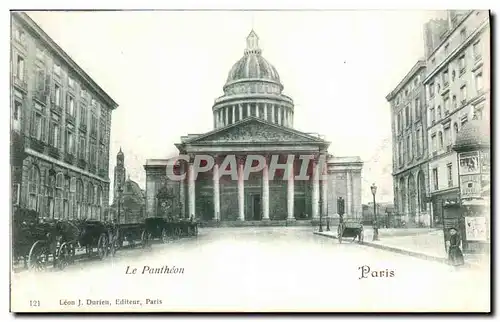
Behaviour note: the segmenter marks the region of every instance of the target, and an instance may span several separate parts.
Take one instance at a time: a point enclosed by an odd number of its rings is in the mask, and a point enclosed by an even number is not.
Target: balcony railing
[[[47,100],[48,96],[46,92],[37,90],[36,92],[35,90],[33,97],[38,101],[44,104],[47,104]]]
[[[78,160],[78,167],[82,169],[85,169],[87,164],[84,158],[80,157]]]
[[[40,153],[44,153],[46,144],[42,141],[35,138],[31,138],[30,143],[30,148]]]
[[[96,167],[96,165],[95,164],[91,164],[89,167],[89,170],[90,172],[95,174],[97,170]]]
[[[87,130],[87,125],[83,123],[80,123],[79,127],[81,131],[86,132]]]
[[[13,76],[13,85],[19,88],[24,91],[27,91],[27,82],[23,79],[18,78],[20,77],[14,76]]]
[[[75,122],[75,117],[68,113],[66,115],[66,121],[69,123],[74,124]]]
[[[96,138],[97,136],[97,130],[91,129],[90,134],[90,136]]]
[[[99,172],[99,176],[103,178],[105,178],[107,175],[107,171],[104,169],[100,169]]]
[[[69,164],[73,164],[75,159],[74,155],[69,153],[66,153],[64,160],[65,162]]]
[[[48,155],[54,158],[59,159],[60,155],[60,152],[58,148],[53,146],[49,146],[48,153]]]
[[[51,110],[56,113],[60,115],[62,115],[62,108],[61,106],[57,106],[54,104],[51,105]]]

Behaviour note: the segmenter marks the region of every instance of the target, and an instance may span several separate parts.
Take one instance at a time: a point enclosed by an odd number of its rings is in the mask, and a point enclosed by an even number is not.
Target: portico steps
[[[312,220],[270,220],[250,221],[246,221],[235,220],[231,221],[203,221],[199,222],[200,227],[269,227],[284,226],[282,227],[291,226],[312,226],[313,224]]]

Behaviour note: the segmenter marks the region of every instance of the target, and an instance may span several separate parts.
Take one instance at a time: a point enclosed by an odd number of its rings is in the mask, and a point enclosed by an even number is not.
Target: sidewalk
[[[373,228],[365,226],[363,245],[423,259],[444,263],[447,263],[447,254],[445,249],[443,232],[441,229],[423,228],[413,228],[383,229],[379,229],[379,241],[373,241]],[[474,255],[464,254],[465,260],[467,266],[476,268],[483,267],[489,264],[489,260],[488,256],[480,255]],[[337,239],[337,232],[335,227],[334,231],[325,231],[321,232],[315,231],[314,234]],[[353,238],[345,238],[345,242],[350,243]]]

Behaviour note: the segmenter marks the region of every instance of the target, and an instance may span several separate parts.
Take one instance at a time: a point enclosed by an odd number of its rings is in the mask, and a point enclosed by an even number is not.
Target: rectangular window
[[[435,168],[432,170],[433,176],[433,184],[434,190],[439,190],[438,174],[438,170],[439,169]]]
[[[400,165],[403,164],[403,143],[404,142],[400,141],[398,143],[398,153],[399,163]]]
[[[17,71],[16,69],[17,74],[17,78],[22,81],[24,81],[25,77],[25,62],[24,58],[18,55],[17,58]]]
[[[396,127],[396,132],[399,133],[400,133],[400,125],[401,121],[399,113],[397,116],[396,124],[395,129]]]
[[[72,132],[68,131],[67,134],[67,153],[72,154],[74,153],[74,134]]]
[[[473,54],[475,59],[477,59],[481,58],[482,54],[481,53],[481,46],[480,41],[477,41],[477,42],[473,44]]]
[[[55,84],[55,90],[54,88],[55,98],[55,105],[59,107],[61,104],[61,89],[59,85]]]
[[[431,124],[435,122],[435,110],[436,109],[432,108],[429,110],[430,118],[430,122]]]
[[[412,158],[412,149],[411,140],[411,136],[408,136],[407,139],[407,154],[408,160],[409,162]]]
[[[451,145],[451,129],[452,128],[448,127],[444,129],[444,137],[445,143],[447,147],[447,151]]]
[[[406,124],[405,124],[407,128],[411,123],[411,118],[410,107],[408,104],[405,108],[405,116]]]
[[[465,41],[467,37],[466,30],[464,27],[460,32],[461,41]]]
[[[32,114],[30,129],[31,133],[30,133],[32,137],[33,137],[40,141],[45,140],[45,120],[43,116],[43,110],[42,106],[36,103],[35,102],[34,108],[35,106],[35,110]]]
[[[74,116],[75,109],[74,104],[74,98],[71,96],[69,96],[68,101],[68,111],[69,115]]]
[[[448,186],[449,188],[453,187],[453,176],[452,167],[452,163],[448,163],[450,164],[447,164],[447,170],[448,182]]]
[[[463,85],[460,90],[461,97],[460,98],[462,104],[464,104],[466,102],[467,98],[467,92],[466,85]]]
[[[49,143],[54,147],[59,148],[60,144],[60,127],[56,120],[51,122],[50,133],[50,141]]]
[[[86,126],[87,124],[87,115],[86,106],[82,104],[80,104],[80,124]]]
[[[84,136],[81,136],[79,141],[78,154],[80,159],[85,159],[85,158],[86,140]]]
[[[437,120],[440,120],[442,117],[441,111],[441,107],[439,105],[437,108]]]
[[[449,102],[449,97],[445,97],[443,102],[443,106],[445,115],[447,115],[449,112],[449,107],[450,109]]]
[[[17,100],[14,101],[14,102],[12,114],[12,118],[13,122],[12,121],[12,126],[15,131],[20,131],[20,119],[22,108],[22,102]]]
[[[460,71],[462,74],[465,70],[466,66],[465,58],[465,55],[464,55],[459,58],[459,65]]]
[[[421,110],[420,101],[418,97],[416,100],[415,98],[415,114],[416,120],[420,120],[421,118]]]
[[[437,143],[436,134],[433,134],[431,137],[432,148],[433,152],[437,152]]]
[[[429,90],[429,94],[431,98],[432,96],[433,98],[435,89],[434,85],[434,82],[428,85]]]
[[[447,70],[443,72],[443,77],[442,75],[443,81],[443,83],[445,87],[449,84],[449,75]]]
[[[483,85],[482,72],[481,72],[475,75],[475,84],[477,92],[482,92],[483,88]]]

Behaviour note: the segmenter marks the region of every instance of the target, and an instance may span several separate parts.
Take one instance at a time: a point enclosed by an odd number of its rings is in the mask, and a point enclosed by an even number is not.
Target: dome
[[[469,122],[458,132],[454,149],[457,150],[464,150],[490,146],[490,137],[489,124],[481,120],[475,119]]]
[[[247,38],[247,47],[242,58],[234,64],[229,73],[226,83],[227,86],[235,82],[247,80],[266,80],[280,84],[280,80],[279,75],[275,67],[266,60],[261,54],[261,50],[258,45],[258,37],[254,31],[252,30]]]

